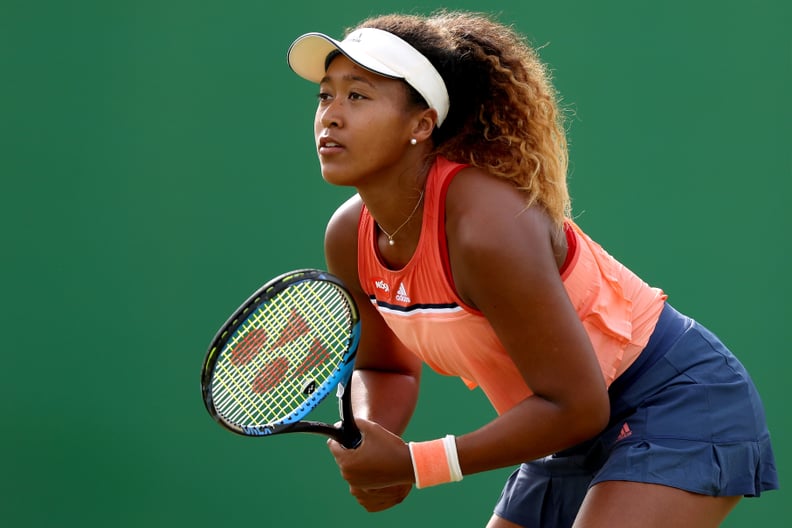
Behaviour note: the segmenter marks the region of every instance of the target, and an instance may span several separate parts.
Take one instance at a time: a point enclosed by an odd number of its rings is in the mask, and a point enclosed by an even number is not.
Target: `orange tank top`
[[[405,345],[434,370],[442,374],[461,377],[471,389],[480,386],[498,413],[502,413],[533,394],[485,317],[478,311],[466,305],[458,296],[450,279],[450,268],[446,244],[444,209],[446,191],[454,176],[465,166],[438,157],[428,175],[425,192],[422,229],[417,249],[408,264],[399,270],[390,270],[383,263],[377,250],[375,222],[364,205],[358,227],[358,264],[360,284],[388,325]],[[627,369],[647,343],[662,309],[666,296],[661,290],[649,286],[583,233],[576,224],[568,220],[565,227],[570,252],[560,274],[568,294],[593,345],[607,385]]]

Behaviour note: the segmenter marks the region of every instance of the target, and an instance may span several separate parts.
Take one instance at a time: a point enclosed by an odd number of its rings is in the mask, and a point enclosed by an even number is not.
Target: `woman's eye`
[[[317,99],[321,102],[330,102],[334,97],[331,93],[321,91],[317,95]],[[347,97],[351,100],[357,101],[358,100],[363,100],[367,98],[363,95],[356,92],[350,92]]]

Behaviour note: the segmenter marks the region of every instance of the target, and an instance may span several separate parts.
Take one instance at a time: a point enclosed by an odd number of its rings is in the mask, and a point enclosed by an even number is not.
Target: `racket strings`
[[[314,365],[320,367],[320,371],[313,373],[320,382],[330,377],[339,363],[345,350],[349,324],[348,316],[338,319],[338,314],[347,311],[343,296],[331,285],[322,283],[327,292],[316,291],[314,283],[301,283],[303,288],[293,287],[283,291],[281,296],[288,297],[282,309],[275,311],[275,305],[269,310],[261,312],[256,319],[256,323],[262,323],[271,318],[280,322],[279,336],[269,351],[274,351],[286,344],[287,348],[279,352],[285,352],[291,365],[297,365],[297,370],[292,374],[306,373],[305,364],[313,359]],[[283,402],[279,409],[286,408],[291,396],[300,396],[293,394],[295,389],[305,389],[292,384],[275,385],[276,393],[269,396],[271,403]],[[323,346],[323,342],[332,345],[337,353],[335,357]],[[300,306],[306,308],[306,314],[302,315],[295,307]],[[332,303],[328,303],[327,295],[319,295],[319,293],[329,293]],[[314,324],[313,330],[305,318],[309,318]],[[292,307],[287,316],[286,306]],[[310,298],[305,295],[306,291],[311,292]],[[319,310],[315,307],[321,304],[323,309]],[[323,362],[319,356],[324,356]],[[332,319],[332,324],[327,324]]]
[[[342,363],[349,344],[351,327],[351,313],[345,295],[331,283],[306,281],[291,285],[257,308],[234,333],[221,353],[216,366],[212,389],[216,409],[229,421],[243,425],[259,425],[275,423],[285,418],[311,397],[313,392],[335,374]]]

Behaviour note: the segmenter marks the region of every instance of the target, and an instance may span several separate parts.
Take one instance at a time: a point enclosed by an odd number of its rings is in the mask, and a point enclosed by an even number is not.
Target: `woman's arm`
[[[378,423],[386,429],[397,434],[403,433],[414,411],[417,401],[422,362],[396,338],[360,287],[357,264],[357,227],[362,205],[360,200],[356,195],[338,208],[328,224],[325,239],[325,252],[328,270],[343,280],[353,294],[359,309],[361,318],[361,339],[357,356],[352,386],[353,407],[356,417]]]
[[[559,251],[557,230],[545,213],[537,207],[525,207],[524,196],[508,182],[499,180],[476,169],[466,169],[459,174],[449,188],[446,213],[448,247],[454,281],[460,297],[486,317],[534,394],[490,422],[471,432],[457,438],[457,448],[463,475],[514,465],[568,448],[595,435],[605,426],[609,416],[609,404],[606,387],[594,350],[560,279],[559,263],[563,261],[563,252]],[[367,449],[359,449],[357,453],[344,452],[340,447],[333,450],[345,479],[355,488],[373,488],[414,482],[413,471],[408,448],[401,439],[364,420],[360,428],[371,440]],[[388,395],[378,393],[369,398],[369,405],[388,404]]]
[[[604,427],[609,417],[609,404],[606,387],[594,350],[560,279],[559,266],[564,257],[558,246],[557,228],[539,207],[526,208],[523,195],[511,184],[474,169],[467,169],[458,175],[450,187],[447,199],[447,235],[452,271],[458,294],[470,305],[480,310],[490,323],[534,394],[490,423],[456,439],[462,472],[467,474],[513,465],[553,453],[592,437]]]
[[[342,461],[350,456],[355,456],[357,463],[364,468],[375,467],[387,456],[395,467],[409,472],[397,482],[377,486],[357,486],[350,482],[350,492],[365,509],[371,512],[384,510],[402,502],[412,488],[409,450],[400,437],[408,425],[417,404],[422,363],[419,358],[406,349],[391,331],[360,287],[357,263],[357,227],[362,205],[357,195],[340,207],[328,223],[325,239],[325,252],[328,270],[343,280],[356,300],[361,318],[361,338],[351,385],[353,411],[363,434],[363,442],[356,452],[349,452],[333,441],[328,442],[345,479],[350,480]],[[393,457],[391,451],[381,451],[375,448],[386,444],[400,456]]]

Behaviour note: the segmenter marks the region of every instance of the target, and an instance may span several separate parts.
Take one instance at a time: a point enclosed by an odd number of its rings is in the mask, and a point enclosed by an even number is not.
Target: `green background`
[[[466,477],[462,483],[416,491],[397,509],[368,515],[351,499],[321,438],[305,434],[255,440],[226,433],[209,418],[199,398],[199,372],[206,346],[229,312],[262,281],[294,267],[323,267],[321,244],[325,220],[350,191],[328,186],[321,179],[311,137],[316,88],[291,73],[284,60],[288,44],[303,31],[322,31],[335,35],[370,14],[447,7],[489,11],[526,33],[550,65],[570,116],[571,184],[577,221],[609,250],[652,283],[665,288],[674,304],[717,331],[750,369],[764,398],[783,484],[791,466],[792,425],[785,391],[790,373],[790,189],[792,178],[792,10],[787,0],[630,2],[319,1],[266,3],[250,1],[0,1],[0,141],[3,359],[0,389],[0,523],[8,527],[289,526],[484,526],[508,470]],[[428,374],[409,438],[419,440],[472,430],[493,415],[480,392],[469,392],[458,380]],[[788,492],[784,489],[740,504],[725,526],[789,526]]]

